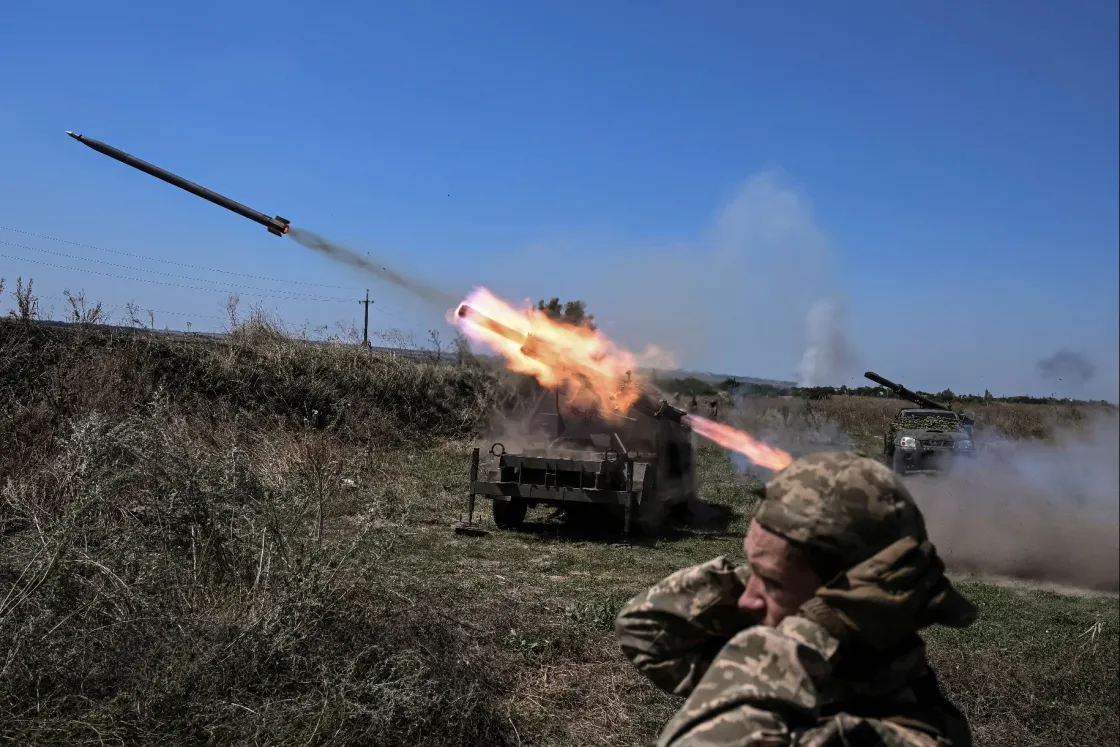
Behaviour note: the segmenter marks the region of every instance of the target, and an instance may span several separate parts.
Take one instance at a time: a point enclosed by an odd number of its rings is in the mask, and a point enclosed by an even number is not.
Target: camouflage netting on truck
[[[901,430],[940,430],[965,432],[964,424],[954,416],[929,416],[925,417],[910,417],[893,420],[890,426],[891,433]]]

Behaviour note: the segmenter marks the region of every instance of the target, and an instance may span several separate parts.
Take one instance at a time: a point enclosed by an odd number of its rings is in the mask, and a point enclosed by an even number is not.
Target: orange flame
[[[467,336],[490,347],[502,356],[512,371],[534,376],[541,385],[551,389],[568,389],[570,403],[585,407],[594,405],[604,417],[625,413],[640,395],[641,381],[634,369],[640,362],[658,358],[657,365],[667,367],[665,354],[651,346],[641,358],[615,345],[597,330],[558,322],[528,304],[524,310],[517,310],[484,288],[476,288],[456,311],[449,312],[448,321],[462,328]],[[743,454],[757,464],[776,470],[784,468],[792,459],[788,453],[760,442],[744,432],[696,415],[687,415],[685,421],[694,431],[723,447]],[[636,386],[623,385],[630,379]]]
[[[459,325],[468,337],[483,343],[502,355],[511,370],[533,376],[546,388],[567,389],[572,400],[585,406],[594,405],[605,415],[616,412],[625,413],[639,395],[638,387],[622,385],[629,379],[640,383],[635,369],[640,362],[635,355],[616,346],[596,329],[557,322],[531,306],[519,311],[484,288],[477,288],[463,303],[489,319],[485,320],[452,314],[450,321]],[[647,355],[659,352],[652,347]]]
[[[697,415],[688,415],[685,420],[695,432],[723,447],[744,455],[756,464],[774,470],[782,470],[791,463],[792,457],[789,453],[756,440],[748,434],[732,427]]]

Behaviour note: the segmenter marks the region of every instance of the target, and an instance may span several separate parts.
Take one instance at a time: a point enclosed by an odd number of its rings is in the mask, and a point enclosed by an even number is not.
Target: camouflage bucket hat
[[[827,452],[808,455],[795,460],[768,482],[755,519],[762,527],[805,550],[813,567],[824,583],[878,553],[898,540],[911,537],[921,542],[929,540],[923,516],[907,487],[892,470],[880,462],[856,452]],[[933,601],[936,622],[955,627],[968,624],[975,617],[975,608],[945,580],[945,591]]]

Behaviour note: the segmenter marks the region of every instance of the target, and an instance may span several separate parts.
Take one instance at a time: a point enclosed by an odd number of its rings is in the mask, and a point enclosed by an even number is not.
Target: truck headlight
[[[955,445],[958,450],[973,450],[973,441],[965,439],[965,440],[956,441]]]
[[[899,447],[903,449],[916,449],[918,444],[916,438],[907,436],[902,436],[899,441]]]

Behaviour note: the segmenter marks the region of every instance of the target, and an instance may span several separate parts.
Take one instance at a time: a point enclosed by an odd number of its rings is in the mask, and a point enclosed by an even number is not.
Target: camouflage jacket
[[[855,678],[842,679],[834,674],[831,662],[838,642],[813,621],[792,615],[775,627],[757,625],[735,606],[750,572],[746,566],[735,566],[723,556],[676,572],[625,604],[614,623],[623,653],[641,673],[666,692],[687,697],[684,704],[665,727],[656,743],[658,747],[725,747],[753,745],[889,745],[893,747],[967,747],[972,744],[969,726],[959,711],[941,695],[935,675],[928,667],[921,637],[892,660],[869,667]]]

